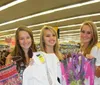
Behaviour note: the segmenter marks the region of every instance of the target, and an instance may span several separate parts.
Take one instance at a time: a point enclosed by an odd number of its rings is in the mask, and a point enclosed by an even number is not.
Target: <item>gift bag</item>
[[[84,73],[85,71],[84,78],[84,84],[87,85],[94,85],[95,71],[95,63],[96,59],[95,58],[91,59],[89,59],[85,58],[84,67]]]
[[[4,67],[0,68],[0,85],[22,85],[21,82],[19,75],[16,68],[16,63],[13,63],[6,66],[2,66]]]
[[[66,78],[66,74],[63,61],[62,60],[60,64],[61,68],[61,73],[62,77],[61,75],[62,79],[62,85],[67,85]]]
[[[62,69],[63,73],[62,76],[63,74],[66,79],[66,81],[67,85],[94,85],[94,80],[95,66],[95,59],[91,59],[91,60],[86,58],[86,57],[80,54],[71,54],[71,57],[67,58],[63,61],[63,64],[64,68]]]

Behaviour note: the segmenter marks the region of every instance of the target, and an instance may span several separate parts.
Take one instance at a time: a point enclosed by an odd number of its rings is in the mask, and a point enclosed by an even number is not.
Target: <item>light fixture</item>
[[[1,11],[8,8],[20,3],[25,1],[27,0],[14,0],[14,1],[8,4],[1,7],[0,6],[0,11]]]
[[[72,27],[82,25],[80,24],[77,24],[73,25],[63,26],[57,27],[61,29],[62,28]],[[80,29],[76,29],[78,30],[71,30],[63,31],[59,32],[62,33],[67,32],[65,33],[70,32],[80,31]],[[7,30],[3,31],[0,31],[0,33],[11,31],[13,31],[11,30]],[[32,31],[33,33],[38,32],[40,32],[40,30],[36,30]],[[32,34],[35,36],[40,36],[40,34]],[[1,37],[9,36],[9,34],[7,35],[0,36]],[[98,30],[100,27],[97,27]],[[18,29],[16,28],[14,29],[13,30],[14,30]],[[98,22],[94,22],[94,23],[98,23]],[[16,34],[12,34],[12,36],[14,35]],[[100,32],[99,30],[98,32]],[[99,22],[100,23],[100,20]],[[73,34],[74,36],[74,33]],[[64,34],[63,33],[63,35],[64,35]],[[66,35],[67,35],[67,34],[66,33]]]
[[[67,36],[78,35],[81,33],[74,33],[72,34],[61,34],[61,36],[65,36],[66,35]]]
[[[60,22],[71,20],[82,18],[88,17],[99,16],[100,16],[100,13],[97,13],[95,14],[83,15],[75,17],[68,18],[54,21],[52,21],[44,23],[37,24],[28,26],[26,26],[30,28],[33,27],[40,26],[46,24],[51,24],[55,23]],[[62,26],[58,27],[59,29],[64,28],[71,27],[80,26],[82,24],[72,24],[74,25]],[[0,31],[0,33],[5,32],[16,30],[18,28],[16,28],[12,29],[3,31]],[[97,21],[93,23],[96,23],[94,24],[100,23],[100,21]],[[0,24],[1,27],[3,25],[1,24]],[[33,32],[33,31],[32,30],[32,32]]]
[[[6,35],[0,36],[0,38],[4,38],[2,37],[6,38],[4,37],[14,36],[16,34],[8,34],[10,35]]]
[[[80,29],[76,29],[74,30],[70,30],[62,31],[59,33],[64,33],[71,32],[75,32],[80,31]]]
[[[0,24],[0,26],[6,25],[9,24],[14,23],[18,21],[29,19],[35,17],[43,15],[48,14],[59,11],[67,9],[69,9],[82,6],[91,4],[95,3],[100,2],[100,0],[91,0],[93,1],[83,2],[85,3],[80,3],[76,4],[63,7],[59,8],[46,11],[32,15],[25,17],[24,17],[14,20]],[[19,0],[19,1],[20,1],[21,0]]]
[[[14,31],[18,28],[13,28],[15,29],[8,30],[0,31],[0,33],[8,32],[13,31]]]

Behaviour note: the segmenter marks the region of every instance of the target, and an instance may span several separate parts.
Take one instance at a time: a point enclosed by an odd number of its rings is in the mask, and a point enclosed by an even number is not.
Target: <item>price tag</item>
[[[45,62],[44,56],[43,58],[43,55],[39,54],[38,54],[37,56],[42,64],[43,63]]]

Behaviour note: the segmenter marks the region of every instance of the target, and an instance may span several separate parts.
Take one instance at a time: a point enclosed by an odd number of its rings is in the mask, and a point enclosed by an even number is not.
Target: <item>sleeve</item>
[[[90,54],[96,58],[96,66],[100,66],[100,48],[99,48],[96,46],[95,45],[92,49]]]
[[[57,56],[53,53],[49,53],[51,54],[45,54],[46,63],[48,71],[48,72],[50,75],[51,80],[53,84],[54,85],[60,85],[57,80],[57,69],[58,69],[60,68],[56,65],[58,65],[57,61],[58,63],[58,59]]]
[[[57,65],[57,82],[58,80],[59,84],[62,84],[62,76],[61,71],[61,67],[60,63],[62,62],[58,62]]]
[[[32,77],[32,70],[31,66],[29,66],[24,70],[23,74],[23,78],[22,85],[29,85],[30,83],[29,82]]]

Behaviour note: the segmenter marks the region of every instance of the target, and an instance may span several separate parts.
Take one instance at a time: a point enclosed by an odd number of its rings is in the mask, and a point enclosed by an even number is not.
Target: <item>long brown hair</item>
[[[91,28],[92,32],[92,37],[91,42],[90,40],[88,47],[84,50],[84,54],[86,57],[86,54],[90,54],[92,47],[96,45],[98,41],[97,28],[95,24],[91,21],[85,21],[80,28],[81,32],[84,25],[87,25]],[[82,47],[81,48],[82,50]]]
[[[36,48],[33,37],[32,31],[28,28],[25,26],[20,26],[16,31],[15,38],[15,42],[16,42],[13,52],[10,54],[13,56],[21,56],[22,58],[21,62],[22,60],[25,64],[26,60],[25,62],[26,58],[25,60],[25,54],[21,46],[20,47],[19,38],[19,32],[21,31],[25,31],[30,35],[32,42],[32,43],[29,49],[28,54],[31,59],[32,55],[32,52],[36,52],[37,51]]]

